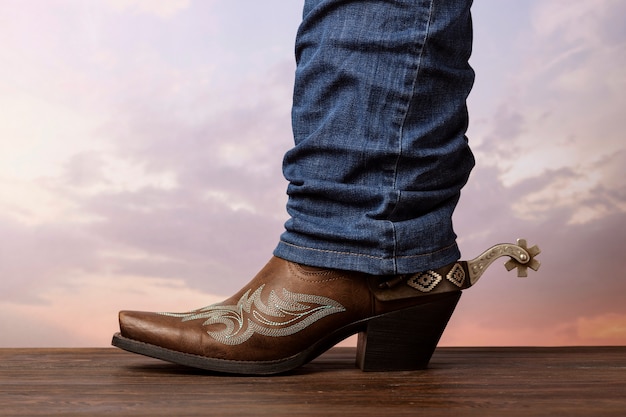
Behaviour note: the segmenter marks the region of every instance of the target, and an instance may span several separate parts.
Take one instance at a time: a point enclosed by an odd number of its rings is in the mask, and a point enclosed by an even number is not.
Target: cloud
[[[508,187],[499,182],[496,168],[477,168],[464,192],[455,217],[460,246],[465,259],[473,258],[491,245],[501,242],[514,242],[517,237],[527,238],[529,245],[538,244],[542,251],[538,258],[542,264],[539,272],[529,271],[529,278],[518,278],[502,266],[505,260],[497,261],[485,274],[474,288],[469,289],[463,297],[444,343],[456,345],[466,343],[485,345],[507,344],[524,345],[538,341],[542,344],[595,344],[624,342],[624,335],[616,335],[612,340],[592,338],[589,332],[579,332],[580,323],[589,317],[607,317],[612,314],[625,315],[626,309],[620,298],[626,289],[620,251],[626,244],[626,214],[623,210],[575,223],[569,222],[578,207],[565,204],[547,204],[534,216],[524,216],[515,208],[535,190],[548,190],[574,174],[566,171],[529,179]]]
[[[76,223],[56,221],[52,223],[33,225],[27,225],[9,218],[0,218],[0,232],[2,236],[0,240],[0,301],[11,300],[15,302],[36,303],[42,302],[39,297],[41,289],[54,284],[79,270],[98,268],[94,254],[101,243],[97,236],[90,235]]]
[[[622,344],[624,339],[626,339],[626,315],[610,313],[609,314],[591,317],[582,317],[577,320],[579,336],[602,344]]]
[[[280,170],[283,153],[291,146],[290,105],[294,67],[291,59],[275,52],[291,48],[292,37],[281,42],[260,37],[239,46],[229,44],[235,35],[222,26],[216,38],[197,23],[187,25],[186,2],[111,2],[122,14],[137,13],[167,17],[167,22],[156,19],[114,20],[120,33],[104,36],[112,22],[100,14],[89,42],[70,42],[53,17],[46,17],[22,30],[1,28],[8,39],[25,39],[47,52],[38,53],[13,41],[0,54],[7,66],[0,67],[2,98],[11,119],[0,128],[0,327],[11,345],[108,345],[118,309],[178,310],[202,306],[231,294],[248,281],[267,260],[281,232],[285,216],[285,183]],[[514,49],[520,61],[501,77],[506,80],[489,106],[481,107],[470,136],[478,162],[454,218],[464,258],[474,257],[492,244],[523,237],[542,248],[542,269],[521,280],[498,265],[493,265],[477,285],[465,294],[442,343],[489,345],[626,343],[621,331],[626,311],[620,298],[626,289],[620,262],[626,234],[626,190],[623,178],[625,155],[621,123],[624,102],[623,47],[626,36],[616,18],[624,6],[618,1],[580,2],[570,8],[557,1],[532,2],[532,23],[519,37],[525,41]],[[49,29],[50,39],[30,30],[34,24]],[[196,29],[170,31],[168,23]],[[485,96],[479,82],[473,94]]]
[[[113,333],[119,331],[117,323],[117,311],[127,309],[131,304],[135,309],[150,311],[179,311],[181,305],[198,308],[220,301],[221,297],[188,288],[181,280],[167,279],[153,279],[121,274],[107,274],[91,275],[75,274],[54,286],[41,288],[38,295],[44,302],[34,305],[25,304],[11,301],[0,301],[0,326],[3,330],[2,347],[27,347],[31,346],[62,347],[88,347],[109,345]]]
[[[136,13],[142,13],[151,14],[163,18],[168,18],[186,9],[190,6],[190,0],[106,0],[106,3],[116,11],[120,12],[129,10]]]
[[[25,282],[46,279],[47,286],[56,284],[77,268],[93,274],[106,270],[152,278],[184,279],[195,288],[223,294],[236,290],[251,278],[269,257],[278,239],[285,217],[285,184],[280,171],[282,155],[289,144],[289,124],[277,119],[289,120],[285,106],[270,99],[223,108],[217,115],[197,125],[179,118],[167,108],[147,106],[134,109],[125,120],[126,109],[122,106],[114,117],[116,123],[104,124],[99,130],[100,134],[110,138],[109,150],[78,151],[66,160],[59,172],[29,183],[32,196],[39,198],[49,195],[53,204],[30,204],[38,200],[16,201],[14,191],[7,196],[16,206],[8,212],[14,215],[5,219],[2,266],[4,295],[15,300],[30,300],[33,296]],[[257,95],[277,80],[270,69],[266,84],[257,85]],[[229,145],[231,158],[224,154],[224,144]],[[245,84],[239,87],[250,94],[253,89]],[[201,101],[193,100],[196,107],[206,106]],[[208,94],[206,107],[213,107]],[[124,129],[116,129],[122,122]]]
[[[280,171],[281,156],[290,145],[289,107],[293,66],[290,60],[263,62],[227,82],[213,79],[211,69],[219,51],[203,54],[203,60],[190,62],[170,61],[167,47],[161,55],[148,51],[144,43],[132,41],[118,46],[116,36],[100,39],[94,52],[115,50],[115,62],[127,62],[127,67],[94,67],[89,54],[68,55],[64,49],[56,51],[59,64],[50,68],[45,77],[32,69],[45,60],[41,52],[17,59],[28,71],[0,69],[0,74],[7,73],[9,82],[2,86],[10,120],[0,128],[0,185],[0,299],[33,306],[43,303],[43,295],[77,274],[88,280],[103,273],[137,276],[146,279],[182,279],[192,287],[223,294],[239,289],[267,260],[277,241],[284,220],[285,184]],[[46,44],[45,51],[58,49],[65,32],[51,29],[56,39]],[[55,27],[60,20],[49,18],[41,25]],[[102,28],[109,24],[101,14],[96,19]],[[118,3],[119,7],[140,7],[140,3]],[[69,44],[82,51],[85,44]],[[145,29],[162,33],[163,27]],[[47,76],[61,84],[45,82]],[[275,43],[269,42],[267,48],[276,49]]]
[[[531,178],[552,178],[550,182],[519,197],[515,209],[520,217],[536,216],[566,206],[577,208],[570,212],[569,223],[580,223],[626,210],[623,175],[617,173],[625,163],[620,111],[626,106],[626,75],[619,69],[626,64],[626,36],[615,16],[623,12],[624,4],[618,1],[582,1],[571,7],[566,7],[563,1],[535,2],[531,10],[531,27],[519,36],[520,42],[515,50],[521,64],[515,67],[501,95],[488,116],[482,116],[471,137],[477,136],[475,149],[479,165],[497,166],[497,176],[507,188]]]

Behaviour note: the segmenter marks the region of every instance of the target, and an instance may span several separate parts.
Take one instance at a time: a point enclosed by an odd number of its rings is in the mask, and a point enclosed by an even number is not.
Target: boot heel
[[[441,336],[456,306],[461,295],[459,291],[447,294],[441,298],[413,307],[389,313],[371,320],[367,324],[367,329],[358,335],[357,354],[357,365],[364,371],[391,371],[414,370],[426,368]]]

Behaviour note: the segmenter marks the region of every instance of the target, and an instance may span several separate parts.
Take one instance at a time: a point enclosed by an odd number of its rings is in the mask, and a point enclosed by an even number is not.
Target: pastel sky
[[[302,1],[133,0],[0,0],[0,347],[109,346],[120,309],[185,310],[217,302],[243,286],[269,258],[285,221],[286,184],[281,173],[282,155],[292,144],[289,115],[294,71],[293,44],[302,6]],[[476,0],[474,5],[475,45],[472,62],[478,76],[469,102],[471,123],[468,135],[478,161],[454,218],[464,258],[473,258],[492,244],[524,238],[542,248],[540,271],[521,280],[497,263],[463,297],[440,344],[445,345],[589,345],[626,344],[626,269],[622,259],[626,241],[626,150],[623,131],[626,103],[626,2],[619,0]]]

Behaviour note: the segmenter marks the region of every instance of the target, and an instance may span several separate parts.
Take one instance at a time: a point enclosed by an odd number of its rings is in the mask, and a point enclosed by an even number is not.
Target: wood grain
[[[436,350],[429,368],[421,371],[386,373],[363,373],[354,366],[355,348],[334,348],[310,364],[290,374],[270,377],[236,377],[212,374],[169,364],[111,348],[81,349],[0,349],[0,416],[125,416],[248,416],[443,416],[626,416],[626,347],[523,348],[440,348]]]

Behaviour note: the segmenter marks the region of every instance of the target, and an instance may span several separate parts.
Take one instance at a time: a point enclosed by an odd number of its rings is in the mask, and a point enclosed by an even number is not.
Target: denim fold
[[[379,275],[412,273],[437,268],[458,260],[460,256],[452,223],[452,215],[475,162],[466,135],[468,120],[466,100],[474,82],[474,73],[468,62],[472,46],[471,0],[384,0],[358,1],[336,0],[306,0],[301,24],[296,37],[296,69],[292,113],[292,124],[295,146],[284,155],[283,172],[288,182],[287,223],[274,254],[284,259],[313,266],[358,271]]]

